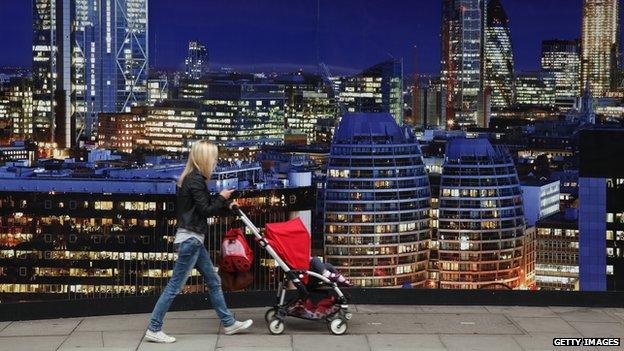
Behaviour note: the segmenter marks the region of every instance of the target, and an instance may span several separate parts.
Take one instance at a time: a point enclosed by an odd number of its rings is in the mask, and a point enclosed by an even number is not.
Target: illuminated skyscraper
[[[384,112],[392,114],[398,124],[402,125],[403,117],[403,68],[402,61],[393,59],[378,64],[368,68],[358,75],[346,78],[341,82],[339,90],[339,100],[345,107],[348,112],[380,113]]]
[[[580,59],[579,44],[578,40],[548,40],[542,42],[541,67],[543,72],[547,72],[554,77],[555,91],[555,102],[558,107],[566,109],[571,108],[580,93]]]
[[[515,86],[516,94],[516,104],[520,106],[530,107],[551,108],[555,107],[555,98],[556,94],[555,87],[555,77],[550,72],[533,71],[517,73]]]
[[[490,0],[487,6],[487,18],[485,30],[485,43],[484,58],[485,62],[484,83],[485,89],[488,89],[491,94],[491,106],[493,110],[510,107],[513,103],[514,95],[514,65],[513,52],[509,27],[509,20],[506,13],[503,8],[500,0]]]
[[[483,0],[442,0],[442,50],[441,71],[442,81],[446,91],[446,122],[448,128],[457,125],[485,124],[483,119],[478,117],[479,113],[482,87],[481,74],[482,67],[483,21],[485,11]]]
[[[325,258],[344,272],[356,285],[364,287],[399,286],[406,283],[421,288],[426,283],[429,254],[430,226],[430,188],[418,141],[410,129],[399,127],[389,113],[358,113],[344,115],[334,135],[329,158],[325,198],[324,239],[325,238]]]
[[[298,131],[306,135],[308,144],[315,142],[315,128],[320,120],[329,119],[336,119],[338,111],[332,88],[326,84],[320,76],[299,73],[279,76],[273,81],[278,84],[284,85],[285,99],[285,127],[294,131]]]
[[[101,112],[118,112],[129,111],[132,106],[145,103],[148,65],[148,9],[147,0],[33,0],[33,88],[34,136],[36,140],[56,142],[61,147],[72,147],[82,140],[94,139],[97,125],[97,114]]]
[[[209,72],[209,55],[206,46],[196,41],[190,41],[188,47],[188,55],[185,61],[185,71],[186,77],[190,78],[197,79],[201,77]]]
[[[516,288],[524,284],[524,243],[525,223],[523,211],[521,190],[513,159],[503,147],[493,145],[486,139],[452,139],[447,144],[440,186],[439,203],[438,251],[440,274],[439,288],[476,289],[489,287],[495,288],[499,283],[511,288]]]
[[[584,0],[583,7],[583,17],[581,46],[582,50],[581,59],[581,88],[585,87],[588,82],[594,96],[602,96],[618,85],[617,80],[620,39],[619,0]]]

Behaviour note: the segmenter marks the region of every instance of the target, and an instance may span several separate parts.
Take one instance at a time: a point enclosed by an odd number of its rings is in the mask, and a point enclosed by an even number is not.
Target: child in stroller
[[[353,284],[342,275],[334,266],[329,263],[322,262],[318,257],[312,257],[310,260],[310,269],[315,272],[320,274],[324,277],[328,278],[330,281],[335,282],[338,286],[343,287],[353,287]]]
[[[347,299],[338,286],[352,285],[334,267],[317,259],[311,258],[311,241],[310,234],[301,219],[297,218],[286,222],[266,224],[264,235],[238,207],[232,208],[255,237],[257,242],[274,260],[284,273],[282,281],[278,290],[276,305],[268,310],[264,316],[271,334],[282,334],[285,327],[285,317],[290,316],[310,320],[326,321],[328,328],[332,334],[339,335],[346,333],[348,321],[352,316],[347,303]],[[289,293],[287,299],[287,290],[291,282],[296,289],[296,297]]]

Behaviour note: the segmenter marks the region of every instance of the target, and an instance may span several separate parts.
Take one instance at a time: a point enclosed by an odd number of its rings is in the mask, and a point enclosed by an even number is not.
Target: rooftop
[[[339,125],[335,132],[334,141],[341,144],[358,143],[358,140],[364,138],[371,141],[375,138],[382,138],[396,144],[406,143],[408,138],[413,135],[407,135],[398,125],[390,113],[348,113],[343,116]]]
[[[343,351],[382,350],[553,350],[553,338],[570,337],[624,337],[624,309],[618,308],[464,306],[356,305],[347,336],[331,336],[324,323],[305,321],[292,318],[286,320],[284,335],[270,336],[264,322],[265,308],[234,309],[235,314],[239,319],[252,318],[255,324],[247,334],[226,336],[220,332],[220,325],[214,310],[168,312],[163,329],[178,339],[175,344],[161,345],[142,341],[149,315],[143,314],[6,322],[0,322],[0,350],[68,350],[72,349],[95,350],[269,350],[339,350]],[[600,347],[601,351],[620,349],[615,347]],[[580,350],[597,350],[594,348],[576,348]]]
[[[463,157],[475,157],[493,159],[504,159],[508,156],[505,149],[496,144],[496,146],[492,145],[488,139],[482,138],[455,138],[448,141],[446,145],[446,150],[445,154],[448,159],[459,159]]]

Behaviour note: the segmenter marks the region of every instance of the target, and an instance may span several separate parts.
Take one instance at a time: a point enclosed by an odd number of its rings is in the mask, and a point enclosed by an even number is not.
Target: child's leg
[[[310,268],[312,271],[317,273],[323,275],[326,270],[325,265],[318,257],[312,257],[310,260]]]

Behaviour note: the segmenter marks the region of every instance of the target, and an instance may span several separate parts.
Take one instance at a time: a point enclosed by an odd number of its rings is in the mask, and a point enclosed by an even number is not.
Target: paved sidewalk
[[[176,312],[167,313],[164,330],[179,339],[175,344],[163,345],[144,342],[142,338],[147,322],[148,314],[141,314],[95,317],[13,322],[0,322],[0,351],[88,350],[155,350],[284,351],[289,350],[316,351],[438,350],[624,350],[624,347],[583,348],[579,347],[554,348],[551,341],[555,337],[620,337],[624,340],[624,309],[557,307],[426,306],[385,306],[361,305],[353,306],[354,316],[350,322],[348,336],[331,336],[324,323],[287,319],[285,335],[270,336],[263,318],[266,308],[236,309],[236,314],[240,319],[252,318],[255,323],[250,332],[243,335],[229,336],[221,335],[219,322],[212,310]]]

